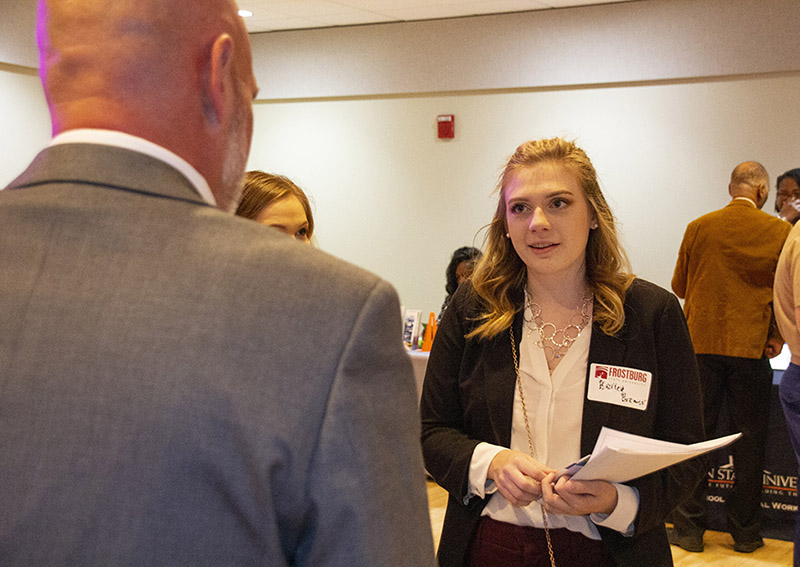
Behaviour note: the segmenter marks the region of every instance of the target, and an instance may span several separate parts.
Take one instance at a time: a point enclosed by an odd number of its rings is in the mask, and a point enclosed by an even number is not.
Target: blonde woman
[[[602,426],[674,442],[693,443],[704,439],[699,382],[695,358],[680,305],[672,294],[631,274],[617,235],[614,218],[600,189],[594,167],[584,152],[573,143],[558,138],[525,143],[511,156],[500,179],[498,208],[488,230],[486,249],[470,281],[460,287],[445,312],[430,356],[421,402],[423,448],[427,470],[450,494],[439,550],[440,566],[540,565],[579,566],[662,566],[673,565],[663,519],[702,477],[705,470],[703,459],[686,462],[624,484],[555,478],[555,472],[590,452]]]

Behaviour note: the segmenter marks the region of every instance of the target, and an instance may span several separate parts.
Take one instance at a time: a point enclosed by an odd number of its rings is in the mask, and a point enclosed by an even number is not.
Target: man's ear
[[[766,203],[767,197],[768,199],[770,189],[768,185],[764,184],[760,184],[758,190],[758,195],[759,199]]]
[[[226,82],[232,75],[234,43],[230,35],[226,33],[215,38],[210,50],[203,81],[203,109],[207,119],[212,125],[217,126],[222,123],[225,112],[227,98],[232,95],[231,84]]]

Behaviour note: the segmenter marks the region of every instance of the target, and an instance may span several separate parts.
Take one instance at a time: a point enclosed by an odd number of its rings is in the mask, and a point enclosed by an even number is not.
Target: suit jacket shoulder
[[[5,383],[0,405],[4,434],[0,443],[0,508],[9,512],[0,543],[0,564],[13,564],[106,563],[131,564],[257,564],[267,559],[273,565],[432,565],[434,561],[420,450],[416,392],[410,362],[401,342],[398,296],[390,285],[373,274],[302,245],[275,230],[209,207],[181,174],[161,161],[126,150],[83,144],[49,147],[0,197],[0,365]]]

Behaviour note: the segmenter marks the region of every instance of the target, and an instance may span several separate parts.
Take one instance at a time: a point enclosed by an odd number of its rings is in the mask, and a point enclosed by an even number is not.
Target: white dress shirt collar
[[[178,155],[167,149],[145,139],[125,133],[117,131],[98,129],[73,129],[59,134],[52,139],[50,145],[74,143],[90,143],[118,147],[145,154],[168,164],[176,169],[187,178],[200,196],[209,204],[216,207],[216,201],[207,181],[194,167]]]
[[[752,204],[755,208],[759,208],[755,202],[751,199],[747,197],[741,196],[737,197],[732,198],[733,201],[740,200],[748,202]]]

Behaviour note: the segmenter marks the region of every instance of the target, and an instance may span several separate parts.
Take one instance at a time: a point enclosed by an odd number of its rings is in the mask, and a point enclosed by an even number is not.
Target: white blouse
[[[543,349],[536,344],[536,334],[523,325],[519,361],[521,378],[531,432],[535,459],[554,469],[561,469],[581,458],[580,442],[584,395],[591,331],[591,325],[587,325],[569,349],[551,375]],[[497,490],[495,483],[486,479],[489,465],[496,454],[507,448],[482,442],[474,450],[470,466],[470,497],[492,495],[482,513],[496,520],[523,526],[544,527],[541,504],[538,500],[524,507],[512,506]],[[564,528],[581,533],[593,539],[601,539],[596,525],[601,525],[629,535],[633,533],[633,521],[638,510],[638,491],[626,485],[617,484],[618,504],[612,514],[593,514],[586,516],[547,515],[548,528]],[[519,387],[515,385],[510,448],[530,454]],[[510,336],[508,342],[511,349]]]

